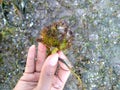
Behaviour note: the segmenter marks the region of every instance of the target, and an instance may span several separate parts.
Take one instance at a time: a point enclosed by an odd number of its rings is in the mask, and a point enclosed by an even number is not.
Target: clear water
[[[33,44],[37,44],[35,40],[38,36],[40,31],[43,27],[61,19],[65,20],[73,31],[75,35],[74,46],[69,50],[68,55],[69,59],[75,67],[77,73],[81,75],[81,78],[83,82],[84,89],[89,90],[120,90],[120,22],[119,24],[120,18],[120,4],[119,0],[15,0],[3,0],[3,2],[0,0],[0,34],[2,37],[0,35],[0,74],[1,72],[0,79],[0,90],[12,89],[23,72],[26,59],[27,53],[28,48]],[[83,90],[79,86],[76,79],[71,75],[64,89],[65,90]],[[83,57],[87,58],[87,60],[81,59]],[[4,5],[2,4],[4,1]]]

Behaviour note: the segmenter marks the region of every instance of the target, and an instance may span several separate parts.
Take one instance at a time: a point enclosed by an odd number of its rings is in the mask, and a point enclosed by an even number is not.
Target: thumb
[[[52,86],[52,82],[54,78],[54,76],[57,66],[58,58],[58,54],[54,54],[52,55],[51,55],[48,57],[43,65],[41,72],[40,77],[37,88],[40,90],[50,90],[51,86]]]

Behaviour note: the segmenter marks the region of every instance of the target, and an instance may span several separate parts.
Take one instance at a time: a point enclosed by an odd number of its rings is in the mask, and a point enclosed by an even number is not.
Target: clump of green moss
[[[45,27],[41,30],[39,38],[36,40],[39,42],[41,42],[45,44],[48,49],[49,54],[50,53],[54,53],[60,50],[64,50],[68,48],[72,45],[72,42],[74,37],[73,33],[68,26],[66,22],[61,20],[61,21],[56,22],[50,25]]]

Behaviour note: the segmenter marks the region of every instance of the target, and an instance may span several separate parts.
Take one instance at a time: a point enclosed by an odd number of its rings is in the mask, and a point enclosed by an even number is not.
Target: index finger
[[[44,44],[40,43],[38,43],[38,49],[37,56],[36,67],[36,71],[39,72],[40,72],[41,69],[43,65],[44,61],[46,57],[46,48]]]

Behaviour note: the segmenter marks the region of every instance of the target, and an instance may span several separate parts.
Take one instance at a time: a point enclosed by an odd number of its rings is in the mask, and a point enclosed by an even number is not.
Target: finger
[[[38,89],[41,90],[50,90],[51,86],[52,86],[52,82],[54,78],[54,76],[57,66],[58,58],[58,54],[52,54],[54,55],[50,55],[46,60],[42,68],[40,78],[38,85]]]
[[[68,69],[73,67],[72,66],[72,65],[68,59],[64,54],[62,51],[60,51],[58,52],[59,56],[59,63],[62,69],[63,68],[65,70],[70,70]],[[61,60],[62,60],[62,61],[61,62]],[[67,64],[67,65],[66,66],[66,64]],[[69,67],[70,68],[68,68],[68,67]]]
[[[37,56],[36,67],[36,71],[39,72],[40,72],[41,69],[43,64],[46,57],[46,49],[45,45],[41,44],[43,43],[38,43],[38,49]]]
[[[26,73],[33,73],[35,69],[35,63],[34,59],[35,59],[36,50],[35,45],[32,45],[29,49],[27,59],[25,70]]]
[[[62,83],[62,88],[63,88],[70,74],[70,70],[68,68],[64,63],[60,62],[59,61],[60,67],[60,68],[58,72],[58,80],[59,78]],[[62,53],[64,52],[58,52],[60,58],[62,58],[64,60],[68,60],[66,56]]]

